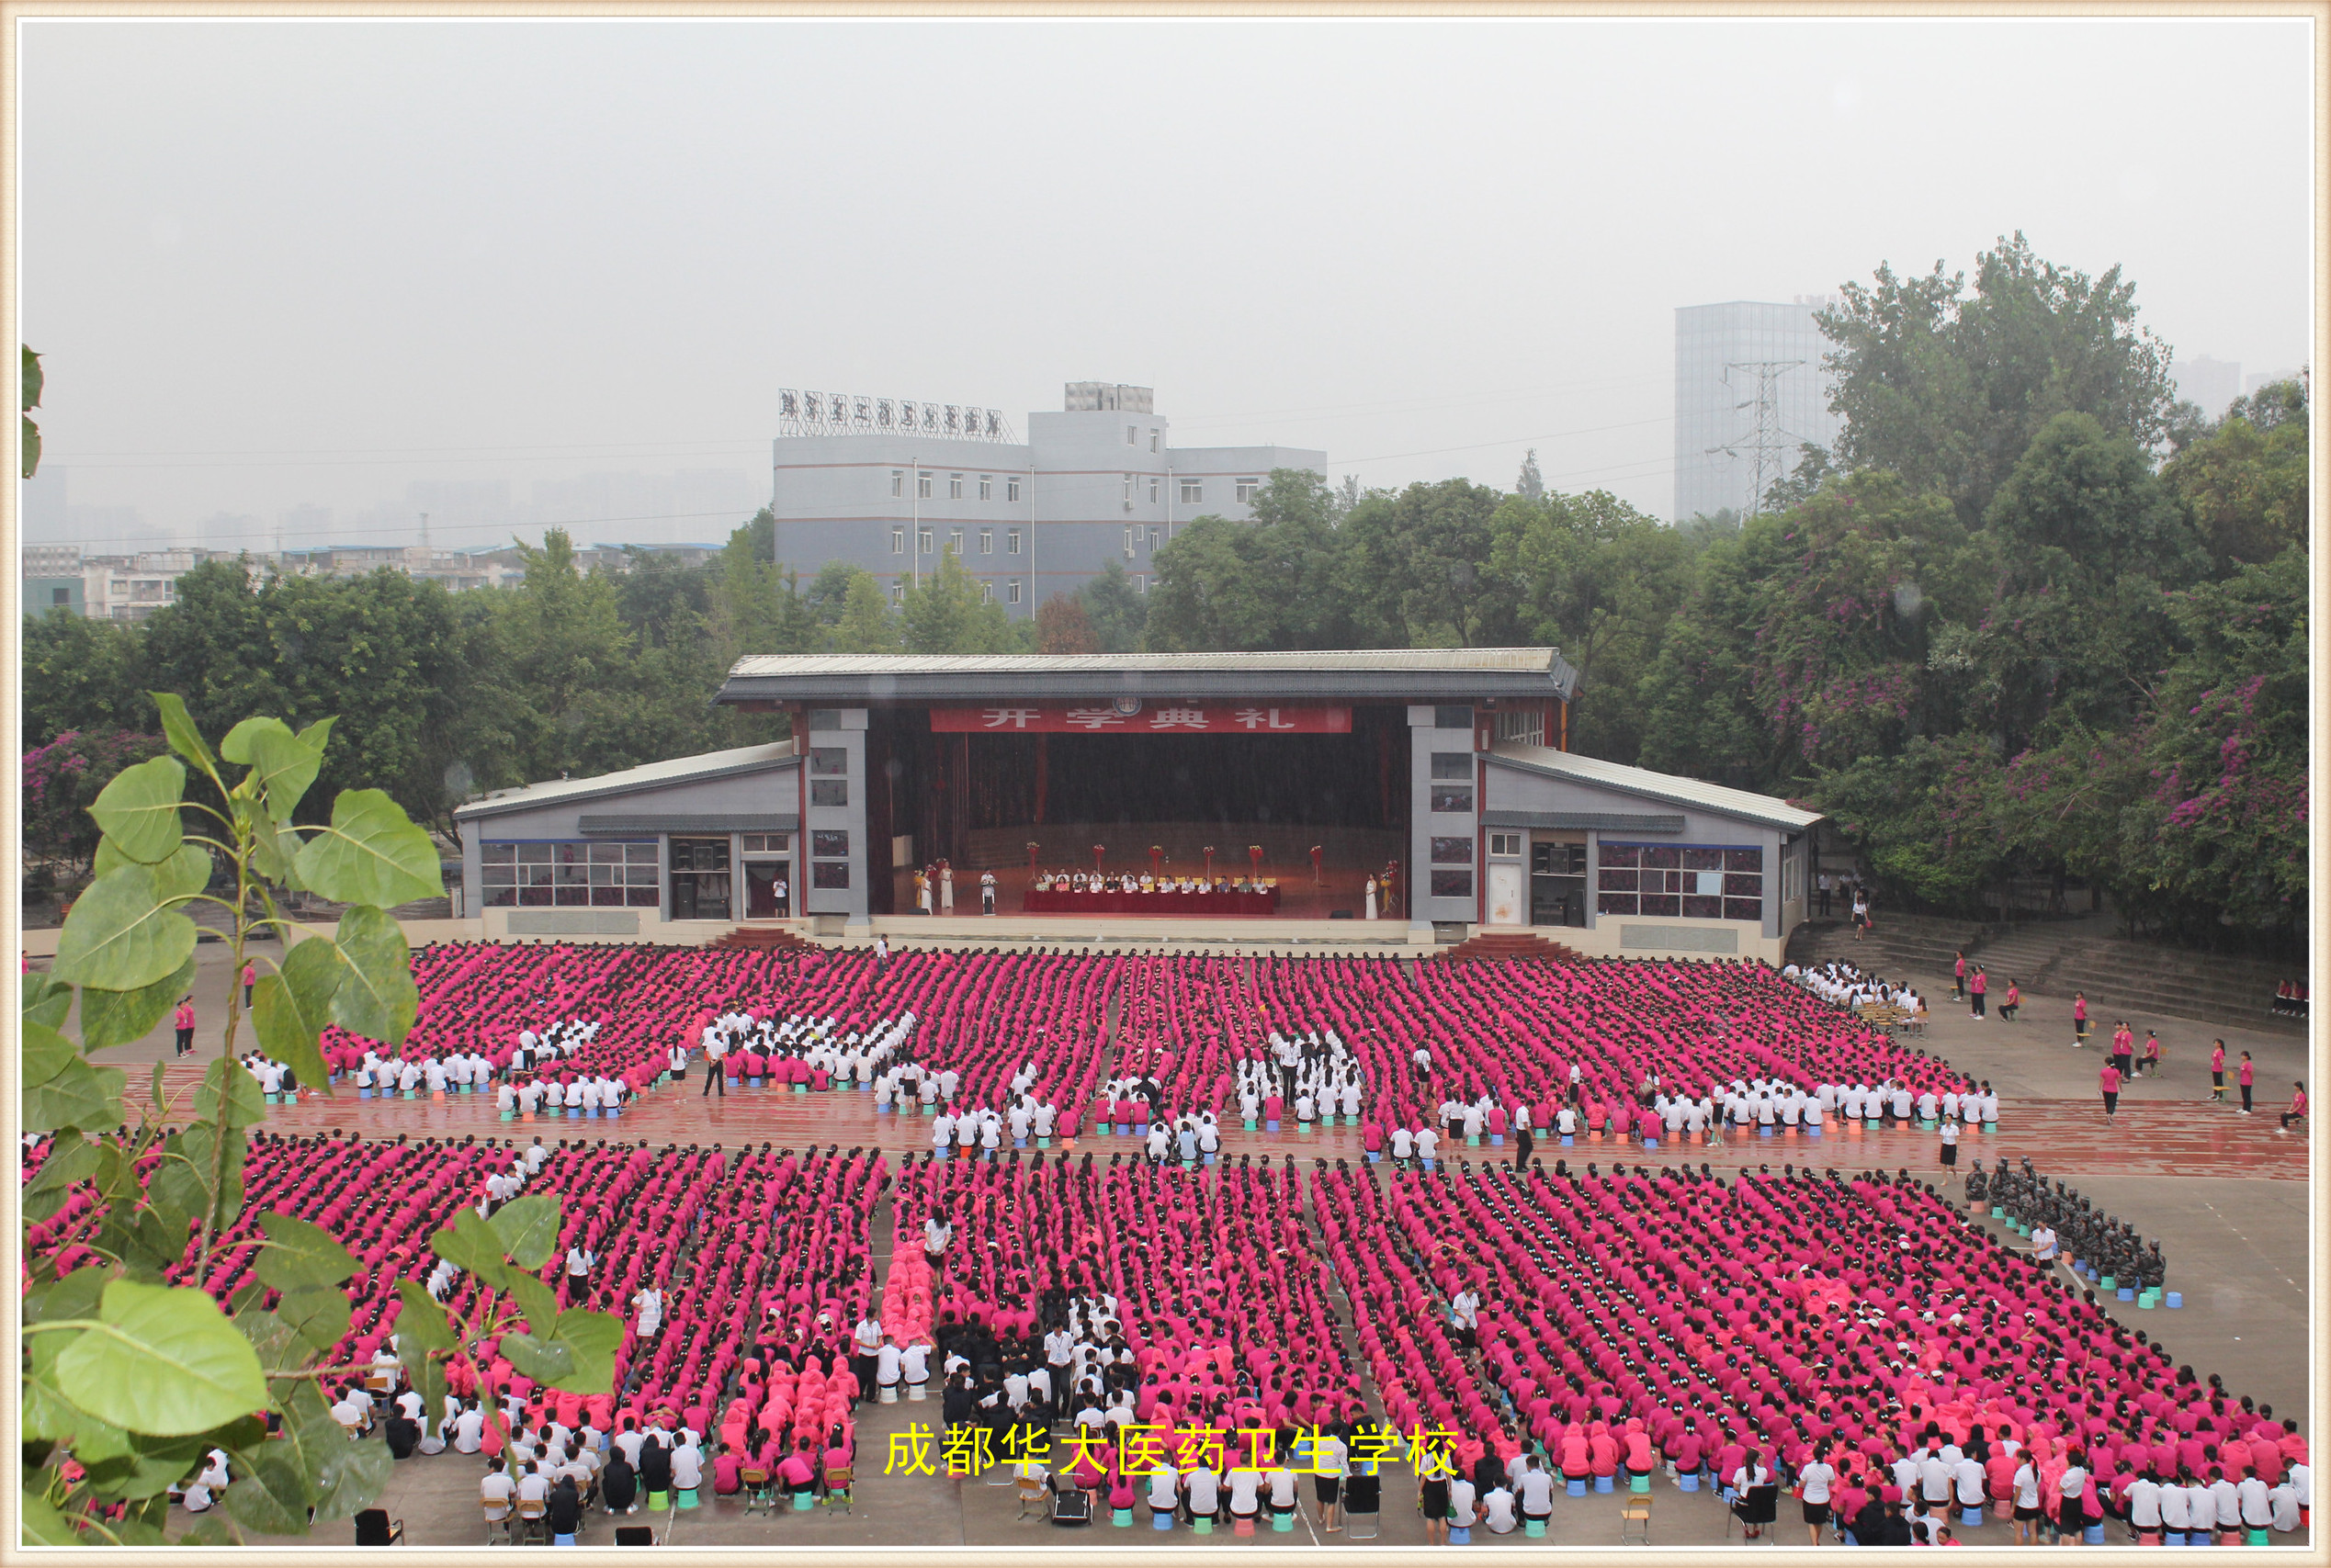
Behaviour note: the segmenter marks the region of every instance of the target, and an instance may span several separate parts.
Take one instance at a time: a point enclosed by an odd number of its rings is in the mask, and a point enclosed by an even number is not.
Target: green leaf
[[[420,1351],[453,1349],[457,1342],[443,1307],[435,1301],[419,1280],[401,1280],[396,1289],[403,1307],[396,1322],[396,1333]]]
[[[269,1447],[289,1445],[296,1456],[306,1496],[318,1524],[346,1517],[373,1500],[387,1483],[392,1462],[384,1444],[348,1442],[314,1382],[304,1382],[284,1402],[283,1440]]]
[[[622,1343],[625,1332],[624,1320],[613,1314],[576,1309],[560,1314],[555,1323],[553,1339],[569,1349],[574,1361],[572,1373],[555,1386],[584,1394],[612,1393],[616,1355]]]
[[[295,859],[300,846],[298,837],[286,829],[280,829],[269,813],[255,802],[238,799],[232,803],[237,820],[247,825],[252,834],[252,866],[264,880],[279,886],[296,890],[303,888],[295,871]]]
[[[230,1467],[233,1483],[217,1495],[220,1508],[252,1534],[300,1537],[309,1533],[310,1486],[295,1445],[283,1439],[255,1444],[231,1452]]]
[[[417,1014],[418,990],[411,972],[409,950],[399,924],[378,908],[361,907],[348,910],[337,925],[334,944],[344,966],[330,1005],[333,1021],[350,1032],[393,1047],[403,1040]]]
[[[243,1176],[247,1142],[239,1129],[226,1139],[224,1146],[223,1183],[211,1196],[210,1222],[215,1225],[241,1211],[244,1187]],[[212,1184],[214,1165],[221,1151],[216,1122],[197,1122],[187,1126],[178,1136],[188,1162],[208,1188]]]
[[[153,1169],[146,1185],[147,1200],[169,1220],[184,1222],[187,1228],[200,1224],[208,1212],[209,1188],[202,1175],[196,1172],[183,1156],[166,1155]]]
[[[252,746],[258,736],[270,731],[288,738],[292,734],[289,728],[281,719],[269,716],[252,716],[238,722],[222,739],[217,751],[221,761],[240,765],[249,765],[254,760]]]
[[[165,736],[174,750],[187,761],[209,773],[216,773],[216,761],[187,711],[183,699],[175,694],[149,693],[158,710]]]
[[[179,970],[194,953],[197,933],[193,920],[165,906],[165,894],[153,866],[140,864],[119,867],[98,877],[74,905],[61,932],[51,974],[72,984],[118,991],[136,990],[161,982]]]
[[[540,1269],[554,1253],[560,1223],[560,1204],[556,1199],[541,1193],[521,1197],[503,1205],[490,1218],[489,1224],[502,1242],[502,1252],[521,1269],[530,1271]]]
[[[212,1546],[225,1547],[240,1545],[232,1527],[226,1520],[214,1514],[198,1518],[177,1539],[175,1544],[187,1546]]]
[[[28,1545],[53,1546],[80,1546],[87,1543],[45,1494],[28,1484],[21,1491],[19,1520],[23,1541]],[[28,464],[37,459],[28,454]]]
[[[54,1027],[27,1019],[21,1025],[22,1082],[26,1088],[37,1087],[56,1077],[78,1058],[71,1042]]]
[[[424,1355],[417,1358],[413,1371],[413,1385],[423,1397],[424,1416],[432,1422],[441,1419],[448,1386],[447,1375],[442,1359],[436,1356]]]
[[[104,1133],[122,1124],[121,1095],[127,1077],[121,1068],[96,1067],[77,1059],[45,1083],[25,1089],[21,1095],[22,1130],[32,1133],[75,1127],[85,1133]]]
[[[181,901],[200,894],[208,886],[214,868],[210,852],[201,844],[183,844],[176,852],[155,867],[157,888],[164,901]]]
[[[271,1374],[301,1370],[310,1357],[306,1346],[291,1325],[275,1313],[260,1310],[243,1310],[232,1319],[238,1332],[251,1344],[264,1370]]]
[[[574,1373],[575,1366],[572,1349],[567,1345],[537,1339],[526,1334],[512,1333],[502,1337],[500,1343],[501,1351],[520,1374],[539,1382],[557,1386]]]
[[[223,1123],[230,1129],[238,1131],[262,1122],[266,1115],[264,1093],[249,1071],[235,1060],[221,1059],[210,1063],[196,1093],[195,1114],[199,1122]]]
[[[96,1168],[97,1150],[84,1140],[80,1133],[69,1126],[58,1133],[51,1150],[37,1176],[25,1187],[22,1201],[24,1219],[38,1224],[57,1213],[71,1184],[87,1178]],[[94,1307],[94,1294],[88,1304]],[[84,1315],[76,1312],[66,1315]]]
[[[197,975],[197,961],[190,956],[176,971],[153,985],[129,991],[114,991],[85,987],[81,993],[81,1021],[84,1049],[94,1053],[141,1041],[168,1016],[177,999],[190,995]],[[186,846],[200,854],[198,846]]]
[[[40,408],[45,379],[44,373],[40,362],[41,356],[20,344],[21,373],[21,412]]]
[[[84,1332],[60,1355],[56,1368],[60,1390],[79,1408],[128,1430],[164,1437],[203,1432],[267,1405],[268,1394],[253,1346],[201,1290],[161,1288],[117,1279],[104,1292],[98,1319],[106,1327]]]
[[[89,809],[106,837],[131,860],[151,865],[175,854],[183,840],[181,815],[186,768],[173,757],[154,757],[122,770],[102,789]]]
[[[283,1291],[276,1312],[309,1347],[318,1353],[329,1350],[347,1333],[352,1320],[352,1310],[345,1292],[334,1285],[310,1283],[296,1285]]]
[[[81,1447],[74,1448],[74,1457],[85,1465],[87,1484],[97,1496],[115,1501],[158,1497],[192,1472],[210,1445],[207,1433],[203,1435],[164,1438],[130,1435],[124,1451],[93,1463],[84,1458]]]
[[[297,739],[321,755],[327,750],[329,737],[338,716],[329,716],[316,721],[300,731]]]
[[[305,886],[328,899],[348,905],[385,907],[443,895],[439,853],[429,838],[386,793],[376,788],[344,791],[334,803],[331,826],[303,845],[294,864]]]
[[[62,1031],[70,1014],[74,992],[72,987],[62,984],[40,972],[28,972],[21,976],[20,1013],[25,1017]]]
[[[289,822],[295,808],[322,768],[322,753],[290,734],[287,728],[259,731],[251,745],[253,770],[268,815],[277,823]]]
[[[357,1259],[330,1233],[313,1224],[269,1210],[258,1215],[258,1223],[269,1244],[260,1248],[253,1270],[264,1281],[286,1292],[295,1285],[320,1284],[337,1288],[354,1276],[357,1269]]]
[[[253,1017],[259,1042],[276,1059],[289,1063],[301,1083],[329,1090],[329,1073],[318,1046],[321,1029],[331,1020],[331,1002],[342,982],[344,970],[337,949],[331,942],[311,938],[291,944],[277,975],[261,978],[254,988]]]
[[[87,1263],[58,1280],[39,1295],[37,1309],[28,1298],[26,1321],[64,1321],[94,1315],[106,1285],[115,1277],[108,1267]]]
[[[499,1237],[473,1208],[465,1207],[456,1212],[451,1224],[434,1233],[430,1243],[434,1254],[499,1289],[506,1289],[513,1271],[503,1257]]]
[[[552,1331],[559,1315],[556,1294],[542,1280],[531,1274],[515,1273],[509,1283],[509,1291],[525,1317],[528,1331],[544,1339],[555,1337]]]

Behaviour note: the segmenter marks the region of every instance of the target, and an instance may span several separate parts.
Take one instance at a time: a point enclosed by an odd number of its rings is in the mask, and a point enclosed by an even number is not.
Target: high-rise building
[[[1834,302],[1827,296],[1798,296],[1791,304],[1737,301],[1677,309],[1675,328],[1674,518],[1680,522],[1726,510],[1745,513],[1754,511],[1769,485],[1794,471],[1807,445],[1834,451],[1839,421],[1829,410],[1830,383],[1821,365],[1831,345],[1814,321],[1815,311]]]
[[[1273,446],[1190,448],[1171,446],[1169,421],[1154,412],[1150,389],[1111,383],[1069,383],[1062,411],[1031,412],[1027,441],[1018,442],[999,411],[844,394],[783,392],[773,459],[775,557],[807,577],[830,561],[845,561],[871,572],[895,601],[952,553],[984,597],[1021,620],[1054,592],[1075,591],[1115,561],[1142,593],[1153,581],[1152,558],[1179,525],[1204,514],[1250,521],[1254,498],[1274,468],[1326,472],[1325,452]]]
[[[2179,398],[2199,407],[2206,417],[2215,421],[2224,415],[2228,405],[2243,393],[2243,378],[2240,362],[2224,362],[2204,355],[2173,364],[2172,376]]]
[[[2243,388],[2245,396],[2255,394],[2268,386],[2280,381],[2299,379],[2303,372],[2297,367],[2288,367],[2273,371],[2252,373],[2244,378]]]

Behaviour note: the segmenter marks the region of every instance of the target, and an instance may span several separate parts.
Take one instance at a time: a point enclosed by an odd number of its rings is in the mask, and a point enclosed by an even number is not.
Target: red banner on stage
[[[1347,734],[1352,729],[1349,706],[1283,705],[1239,702],[1199,705],[1131,699],[1080,704],[1023,704],[931,708],[931,729],[940,733],[1247,734],[1289,733]]]

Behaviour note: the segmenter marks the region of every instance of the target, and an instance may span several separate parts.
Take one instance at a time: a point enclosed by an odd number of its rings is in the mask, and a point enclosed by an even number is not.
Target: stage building
[[[739,660],[718,699],[749,711],[785,713],[798,739],[504,792],[460,807],[464,901],[483,935],[703,941],[746,921],[788,920],[823,935],[1128,932],[1433,944],[1488,929],[1533,929],[1591,956],[1777,956],[1804,908],[1813,814],[1775,799],[1579,756],[1567,748],[1578,673],[1552,648],[1099,656],[764,656]],[[1058,880],[1092,872],[1151,876],[1154,890],[1069,891]],[[921,913],[917,873],[928,880],[936,913]],[[993,878],[997,914],[982,916],[982,881]]]

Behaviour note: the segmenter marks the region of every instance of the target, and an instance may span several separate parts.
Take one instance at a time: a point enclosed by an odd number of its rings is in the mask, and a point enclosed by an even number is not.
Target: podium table
[[[1278,898],[1276,887],[1259,892],[1083,892],[1069,890],[1025,891],[1023,902],[1023,912],[1048,914],[1105,914],[1180,918],[1270,917],[1275,914]]]

